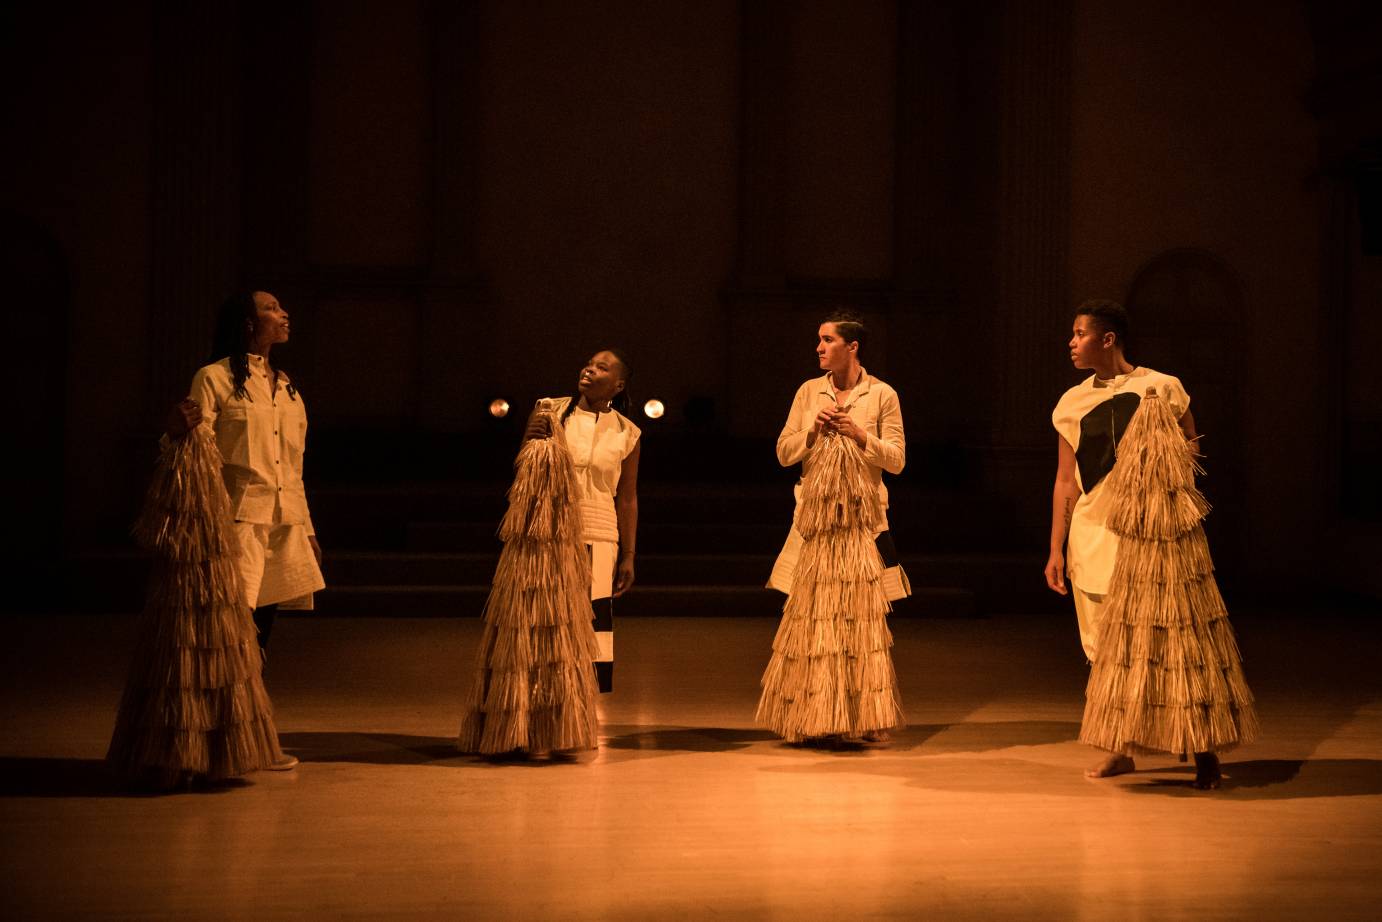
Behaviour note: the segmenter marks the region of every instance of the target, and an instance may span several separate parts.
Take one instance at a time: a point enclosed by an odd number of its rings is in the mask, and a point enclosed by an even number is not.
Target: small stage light
[[[504,417],[509,413],[510,407],[509,403],[503,399],[495,399],[489,405],[488,410],[491,417],[500,418]]]
[[[643,409],[646,416],[651,419],[655,419],[659,418],[664,414],[665,410],[663,403],[655,398],[646,402]]]

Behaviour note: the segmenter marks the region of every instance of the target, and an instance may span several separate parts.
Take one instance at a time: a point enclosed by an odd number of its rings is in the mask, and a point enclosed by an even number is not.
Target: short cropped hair
[[[1126,349],[1129,332],[1129,320],[1125,308],[1117,301],[1106,299],[1089,299],[1084,301],[1076,308],[1075,317],[1088,316],[1101,333],[1113,333],[1118,346]]]
[[[865,344],[867,337],[867,329],[861,317],[853,311],[842,309],[836,309],[823,322],[834,324],[839,335],[846,343],[857,342],[861,350]]]

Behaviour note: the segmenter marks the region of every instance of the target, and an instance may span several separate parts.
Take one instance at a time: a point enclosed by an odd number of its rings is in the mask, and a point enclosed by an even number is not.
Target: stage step
[[[447,585],[425,586],[396,586],[362,585],[330,587],[317,596],[317,610],[324,614],[344,616],[397,617],[477,617],[482,614],[489,587]],[[615,602],[616,617],[650,617],[714,616],[719,617],[780,616],[785,595],[759,586],[662,585],[637,587]],[[895,604],[893,615],[900,617],[971,617],[977,614],[975,595],[963,589],[923,588],[912,597]]]
[[[336,586],[373,585],[489,585],[499,557],[498,550],[492,553],[376,552],[346,551],[329,554],[324,571],[329,584]],[[1023,587],[1040,583],[1043,560],[1029,554],[907,554],[900,558],[914,587],[959,587],[975,593],[1021,591]],[[776,554],[671,554],[647,553],[637,556],[638,586],[689,585],[763,586],[771,571]]]
[[[326,553],[324,567],[328,588],[317,598],[317,611],[333,614],[473,616],[481,612],[501,549],[496,533],[505,510],[507,484],[494,482],[420,482],[386,486],[327,485],[309,491],[314,521]],[[641,485],[636,586],[616,607],[624,615],[777,615],[783,598],[763,587],[787,535],[793,508],[791,477],[785,474],[780,482],[721,484],[654,483]],[[920,490],[903,483],[890,486],[895,541],[916,595],[898,605],[898,614],[961,616],[1007,609],[1041,607],[1060,600],[1041,586],[1041,561],[1027,550],[1004,551],[1006,511],[1001,500],[962,491]],[[72,577],[61,586],[67,606],[81,609],[135,610],[142,602],[147,563],[129,547],[89,553],[72,562]]]
[[[314,521],[324,543],[335,550],[487,551],[497,546],[495,535],[506,508],[506,484],[421,484],[385,488],[329,487],[309,491]],[[780,483],[745,485],[643,485],[640,489],[640,547],[649,551],[774,553],[780,548],[791,520],[793,501],[790,479]],[[1017,549],[1015,534],[1000,525],[1011,520],[1011,511],[1001,498],[960,491],[917,490],[902,484],[892,485],[889,517],[899,548],[912,552]]]
[[[464,615],[480,613],[498,558],[498,553],[430,553],[371,551],[328,552],[324,567],[328,588],[317,597],[317,610],[330,614]],[[618,605],[623,614],[698,614],[710,608],[723,615],[778,613],[782,596],[764,588],[775,554],[730,555],[641,554],[637,566],[638,582],[631,594]],[[901,557],[916,596],[898,604],[899,614],[958,616],[1008,610],[1042,610],[1059,607],[1064,600],[1041,586],[1041,559],[1032,555],[1002,554],[913,555]],[[90,552],[72,561],[73,572],[62,588],[64,607],[80,610],[133,611],[140,607],[148,570],[147,559],[131,549]]]

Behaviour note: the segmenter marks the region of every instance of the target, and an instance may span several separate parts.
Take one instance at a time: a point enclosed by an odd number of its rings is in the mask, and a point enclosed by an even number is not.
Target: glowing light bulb
[[[652,399],[646,402],[643,408],[645,415],[651,419],[656,419],[662,417],[665,411],[664,405],[660,400]]]
[[[501,398],[493,400],[489,405],[488,411],[491,416],[497,418],[505,417],[510,412],[510,404],[505,400]]]

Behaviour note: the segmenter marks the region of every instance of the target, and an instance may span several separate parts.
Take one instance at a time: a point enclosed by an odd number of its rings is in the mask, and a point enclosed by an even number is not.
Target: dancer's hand
[[[544,439],[550,437],[552,431],[551,426],[551,417],[545,413],[535,413],[529,417],[523,440]]]
[[[830,406],[821,409],[816,416],[810,429],[807,434],[806,445],[808,449],[813,448],[822,431],[831,427],[833,415],[838,408],[834,406]]]
[[[847,412],[839,411],[832,415],[831,428],[841,435],[851,439],[862,449],[867,447],[867,437],[864,431]]]
[[[1045,567],[1045,576],[1048,587],[1052,590],[1062,595],[1069,594],[1066,584],[1065,561],[1063,554],[1058,550],[1052,552]]]
[[[170,438],[180,439],[202,422],[202,412],[198,403],[189,397],[174,405],[171,409],[165,424],[165,429]]]
[[[322,562],[322,550],[314,534],[308,537],[309,544],[319,568]]]
[[[632,555],[620,557],[616,568],[613,597],[618,598],[626,592],[633,586],[635,579],[634,560]]]

